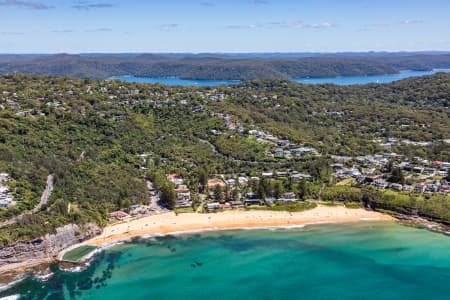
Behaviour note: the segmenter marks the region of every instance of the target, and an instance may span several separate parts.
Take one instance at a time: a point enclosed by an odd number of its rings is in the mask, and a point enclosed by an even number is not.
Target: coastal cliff
[[[54,234],[49,234],[37,239],[17,242],[0,248],[0,273],[7,271],[12,265],[22,265],[21,268],[28,268],[38,264],[39,261],[50,261],[54,259],[60,251],[75,244],[95,236],[101,233],[101,229],[96,225],[91,223],[82,226],[71,224],[58,228]]]

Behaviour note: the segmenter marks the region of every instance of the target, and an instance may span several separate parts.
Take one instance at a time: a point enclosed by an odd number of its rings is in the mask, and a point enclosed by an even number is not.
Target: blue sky
[[[169,0],[103,0],[86,1],[72,0],[0,0],[0,53],[44,53],[117,52],[324,52],[347,51],[395,51],[450,50],[450,0],[380,0],[376,1],[358,0]]]

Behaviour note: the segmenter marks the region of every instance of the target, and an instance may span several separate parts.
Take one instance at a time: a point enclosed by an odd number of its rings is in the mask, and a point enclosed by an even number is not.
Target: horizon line
[[[354,54],[366,54],[388,53],[392,54],[405,53],[450,53],[450,49],[448,50],[395,50],[397,51],[386,50],[347,51],[277,51],[148,51],[150,52],[142,51],[135,51],[126,52],[128,51],[110,52],[103,51],[81,52],[12,52],[0,53],[0,55],[74,55],[97,54],[191,54],[195,55],[204,54]]]

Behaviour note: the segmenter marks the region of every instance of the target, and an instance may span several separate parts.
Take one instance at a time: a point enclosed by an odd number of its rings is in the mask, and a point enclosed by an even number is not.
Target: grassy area
[[[93,251],[97,248],[96,246],[86,245],[76,248],[71,250],[65,253],[62,259],[65,261],[72,262],[77,262],[84,257]]]
[[[363,208],[363,204],[360,202],[345,202],[344,204],[346,208],[356,209],[361,208]]]
[[[356,182],[357,181],[353,178],[347,178],[337,183],[336,185],[340,186],[345,185],[350,185]]]
[[[194,211],[195,210],[191,207],[188,207],[184,208],[176,208],[175,207],[174,212],[178,214],[181,213],[193,213]]]
[[[341,203],[334,201],[322,201],[318,202],[322,205],[327,206],[338,206],[342,204],[343,203]]]
[[[306,202],[294,202],[296,203],[282,204],[274,204],[270,206],[253,206],[247,207],[247,209],[254,210],[263,210],[282,211],[295,212],[299,212],[315,208],[317,205],[316,203]]]

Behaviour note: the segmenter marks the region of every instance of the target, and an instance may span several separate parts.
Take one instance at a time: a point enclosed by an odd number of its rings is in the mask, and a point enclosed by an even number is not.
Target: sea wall
[[[102,230],[94,224],[87,224],[81,227],[80,225],[70,224],[56,229],[56,234],[48,234],[43,237],[37,239],[24,241],[19,241],[4,247],[0,247],[0,268],[8,264],[12,264],[25,262],[29,260],[49,260],[55,258],[60,251],[75,244],[100,234]]]

